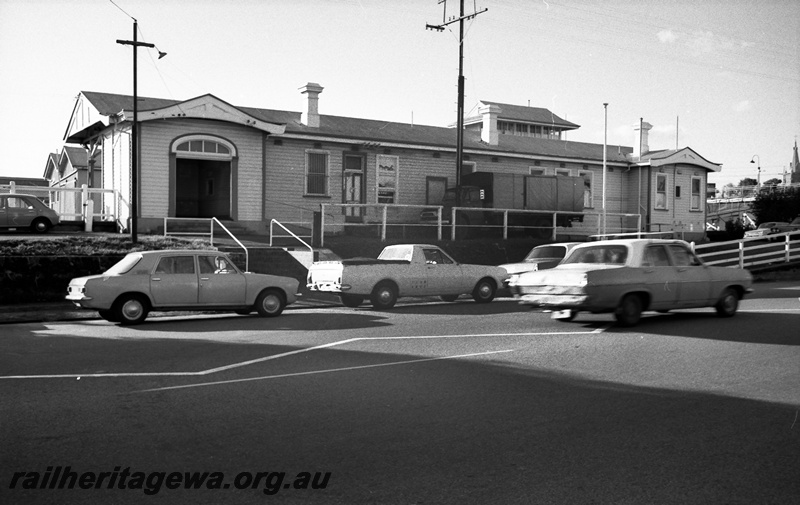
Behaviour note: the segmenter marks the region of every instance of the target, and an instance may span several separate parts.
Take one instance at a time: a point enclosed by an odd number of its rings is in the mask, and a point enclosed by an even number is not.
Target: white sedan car
[[[748,271],[736,268],[707,266],[697,257],[686,242],[678,240],[635,239],[592,242],[576,246],[560,264],[553,269],[524,273],[511,283],[510,290],[521,303],[552,310],[554,319],[570,321],[581,311],[596,313],[613,312],[621,326],[632,326],[638,322],[643,311],[650,310],[662,312],[685,308],[714,307],[718,315],[725,317],[733,316],[737,310],[739,301],[745,294],[752,292],[752,276]]]
[[[510,277],[505,282],[506,288],[512,279],[525,272],[541,270],[552,268],[561,262],[570,250],[582,242],[567,242],[561,243],[544,244],[534,247],[521,262],[498,265],[507,271]]]

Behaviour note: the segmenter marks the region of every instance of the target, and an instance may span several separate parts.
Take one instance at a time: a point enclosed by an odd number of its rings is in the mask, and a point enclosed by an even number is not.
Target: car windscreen
[[[386,247],[381,253],[377,259],[384,260],[398,260],[411,261],[413,252],[413,247],[400,246],[398,247]]]
[[[620,265],[625,264],[628,254],[627,246],[621,245],[599,245],[597,246],[585,247],[574,249],[562,262],[562,264],[579,263],[591,263],[614,264]]]
[[[564,257],[566,250],[564,247],[556,246],[541,246],[535,248],[526,256],[525,260],[533,260],[545,258],[550,259],[560,259]]]
[[[118,275],[126,273],[132,269],[143,257],[139,254],[133,253],[134,254],[129,254],[106,271],[105,274],[110,275]]]

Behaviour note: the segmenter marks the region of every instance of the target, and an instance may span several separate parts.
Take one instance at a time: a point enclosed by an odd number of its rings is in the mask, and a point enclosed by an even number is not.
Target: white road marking
[[[0,376],[0,379],[26,379],[95,378],[151,377],[178,377],[201,376],[242,367],[311,351],[338,346],[359,341],[415,339],[438,339],[488,337],[516,337],[562,335],[599,334],[614,325],[607,325],[590,331],[554,332],[503,333],[481,334],[409,336],[383,337],[367,337],[353,338],[301,349],[232,364],[200,371],[190,372],[137,372],[70,374],[24,375]]]
[[[419,363],[440,360],[454,359],[502,353],[515,352],[515,348],[506,350],[494,351],[448,356],[401,361],[339,368],[290,373],[266,376],[201,383],[157,388],[135,391],[136,393],[153,392],[227,384],[263,380],[322,374],[328,373],[352,371],[356,370],[389,366]]]

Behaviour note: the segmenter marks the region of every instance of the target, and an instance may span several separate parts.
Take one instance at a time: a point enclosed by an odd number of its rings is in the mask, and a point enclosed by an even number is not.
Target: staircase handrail
[[[270,224],[270,247],[274,246],[273,245],[273,225],[277,225],[306,247],[311,252],[313,258],[313,247],[306,242],[301,238],[286,227],[281,223],[275,219],[271,219]]]
[[[210,242],[213,247],[213,243],[214,223],[218,224],[238,245],[244,249],[245,255],[245,271],[249,272],[249,252],[242,242],[237,239],[216,217],[211,217],[211,233]]]

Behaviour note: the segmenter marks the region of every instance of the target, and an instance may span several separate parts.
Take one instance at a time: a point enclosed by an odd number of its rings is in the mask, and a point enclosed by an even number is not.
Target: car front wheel
[[[273,289],[269,289],[260,293],[256,301],[256,309],[261,317],[274,317],[281,314],[285,306],[285,301],[281,293]]]
[[[149,309],[149,305],[145,298],[141,295],[123,295],[115,304],[113,310],[113,317],[122,325],[134,325],[142,323],[148,315]]]
[[[732,288],[726,288],[723,292],[715,307],[717,314],[721,317],[732,317],[736,312],[738,308],[739,298],[738,293]]]
[[[472,294],[474,300],[478,303],[489,303],[494,299],[496,292],[496,286],[493,280],[487,279],[481,279],[476,285]]]
[[[633,326],[638,323],[641,317],[642,309],[642,302],[640,296],[633,294],[627,294],[622,300],[615,312],[616,320],[623,326],[628,327]]]

